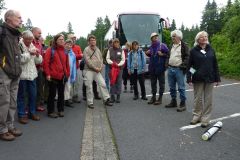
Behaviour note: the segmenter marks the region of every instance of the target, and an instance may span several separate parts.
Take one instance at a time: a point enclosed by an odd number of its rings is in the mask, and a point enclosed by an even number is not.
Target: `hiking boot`
[[[120,103],[120,95],[118,94],[116,99],[116,103]]]
[[[131,85],[130,88],[130,93],[133,93],[133,85]]]
[[[134,100],[136,100],[140,97],[138,95],[134,95],[133,101]]]
[[[88,108],[93,109],[94,109],[94,105],[92,104],[90,104],[89,103]]]
[[[58,116],[60,117],[64,117],[64,112],[58,112]]]
[[[17,137],[22,135],[22,131],[16,128],[12,128],[14,129],[9,129],[9,134],[10,132],[13,136]]]
[[[127,86],[125,84],[124,89],[124,93],[127,93]]]
[[[113,106],[113,104],[110,99],[109,97],[104,103],[106,106]]]
[[[166,105],[165,104],[165,108],[173,108],[177,107],[177,103],[176,99],[172,99],[170,103]]]
[[[154,105],[156,105],[162,104],[162,96],[159,96],[158,101],[157,99],[154,103]]]
[[[142,96],[141,99],[144,100],[148,100],[146,96]]]
[[[199,118],[195,116],[194,116],[190,123],[192,125],[194,125],[200,122],[200,118]]]
[[[99,100],[101,99],[101,96],[100,98],[98,94],[94,96],[94,99]]]
[[[13,141],[15,138],[15,136],[8,132],[6,133],[0,134],[0,139],[4,140],[5,141]]]
[[[186,105],[185,101],[181,101],[178,107],[177,108],[177,112],[181,112],[186,110]]]
[[[154,95],[148,103],[149,104],[154,104],[156,100],[156,96],[155,98]]]
[[[202,128],[205,128],[209,126],[209,122],[202,122],[201,125]]]
[[[74,108],[74,106],[70,104],[69,100],[65,100],[65,106],[67,107]]]
[[[113,103],[115,102],[115,96],[113,95],[111,95],[110,102]]]
[[[18,119],[19,123],[23,124],[27,124],[28,123],[28,119],[27,116],[23,116],[25,117],[19,117]]]
[[[35,121],[39,121],[40,119],[40,117],[35,114],[33,114],[29,116],[29,118]]]
[[[48,113],[48,117],[53,118],[57,118],[59,116],[54,112],[49,114]]]

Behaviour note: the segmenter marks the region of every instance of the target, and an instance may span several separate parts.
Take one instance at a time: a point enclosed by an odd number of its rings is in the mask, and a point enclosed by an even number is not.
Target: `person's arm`
[[[121,60],[118,65],[119,66],[120,66],[124,65],[125,61],[125,55],[124,51],[122,51],[121,56]]]
[[[84,51],[84,57],[86,64],[88,67],[89,68],[95,71],[96,71],[96,69],[94,63],[90,57],[95,55],[92,55],[94,51],[89,48],[86,48]]]
[[[51,79],[50,72],[50,68],[51,54],[51,48],[48,48],[46,51],[45,55],[44,56],[43,66],[46,77],[46,78],[49,82]]]
[[[111,65],[112,63],[113,65],[113,62],[110,58],[110,51],[108,49],[107,53],[106,58],[107,63]]]

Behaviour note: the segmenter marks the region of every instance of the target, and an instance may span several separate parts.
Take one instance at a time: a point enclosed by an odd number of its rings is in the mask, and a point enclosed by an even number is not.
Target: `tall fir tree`
[[[28,18],[26,24],[24,25],[24,29],[27,30],[32,30],[33,26],[30,18]]]
[[[171,24],[170,29],[172,31],[176,29],[176,24],[175,19],[173,19]]]
[[[70,34],[74,34],[71,22],[69,22],[67,28],[67,33]]]

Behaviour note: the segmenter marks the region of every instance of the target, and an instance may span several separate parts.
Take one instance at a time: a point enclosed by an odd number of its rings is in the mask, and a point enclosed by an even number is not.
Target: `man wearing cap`
[[[68,39],[71,39],[73,43],[72,48],[73,52],[75,53],[76,59],[76,65],[77,71],[76,80],[73,84],[73,102],[80,103],[80,87],[81,73],[79,67],[79,60],[81,60],[83,56],[83,54],[80,46],[76,44],[76,36],[73,34],[69,34],[68,37]]]
[[[169,54],[168,55],[169,50],[166,45],[166,44],[160,42],[158,38],[158,34],[156,33],[152,33],[150,37],[152,43],[149,49],[146,53],[150,58],[149,67],[150,79],[151,81],[152,97],[148,104],[152,104],[157,105],[162,103],[162,96],[164,92],[165,88],[165,73],[167,61]],[[159,96],[158,100],[156,100],[157,86],[157,79],[159,83]]]

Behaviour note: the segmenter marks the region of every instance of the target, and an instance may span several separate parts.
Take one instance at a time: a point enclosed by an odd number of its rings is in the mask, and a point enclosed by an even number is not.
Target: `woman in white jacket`
[[[21,64],[22,72],[20,78],[18,93],[17,98],[18,117],[20,123],[24,124],[28,123],[28,117],[33,120],[38,121],[40,120],[40,117],[36,115],[36,85],[36,77],[38,76],[37,71],[35,64],[39,64],[42,63],[42,57],[39,53],[41,52],[32,44],[32,41],[34,37],[31,31],[27,30],[28,31],[24,31],[22,35],[24,37],[20,40],[19,45],[22,53],[21,56]],[[28,111],[29,115],[26,115],[25,108],[25,98],[26,94],[28,98]]]

